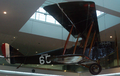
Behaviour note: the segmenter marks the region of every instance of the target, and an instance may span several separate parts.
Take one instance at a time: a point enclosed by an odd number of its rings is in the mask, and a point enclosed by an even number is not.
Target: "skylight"
[[[60,25],[59,22],[58,22],[49,14],[41,7],[31,16],[31,19],[34,19],[47,22],[50,23],[56,24]]]
[[[103,14],[104,14],[104,12],[97,10],[96,9],[97,17]]]

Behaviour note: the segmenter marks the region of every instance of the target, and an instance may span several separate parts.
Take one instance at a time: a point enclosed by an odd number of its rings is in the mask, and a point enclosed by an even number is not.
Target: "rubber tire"
[[[35,73],[35,69],[32,69],[32,73]]]
[[[89,68],[89,72],[94,75],[96,75],[100,73],[102,69],[102,68],[99,64],[95,63],[93,64],[91,64]],[[98,72],[94,72],[93,67],[96,66],[99,68]]]

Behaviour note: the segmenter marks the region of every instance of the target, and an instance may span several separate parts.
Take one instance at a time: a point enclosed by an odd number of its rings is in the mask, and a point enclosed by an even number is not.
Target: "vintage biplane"
[[[44,7],[44,9],[58,21],[68,32],[69,30],[69,34],[65,44],[64,48],[62,48],[50,51],[44,52],[31,56],[25,56],[17,50],[11,46],[7,43],[2,44],[2,52],[7,62],[9,62],[11,64],[19,63],[24,64],[68,64],[81,65],[86,67],[89,68],[90,73],[95,75],[100,73],[102,69],[98,61],[102,58],[106,56],[107,56],[115,51],[114,48],[114,42],[107,41],[101,42],[99,32],[97,18],[96,13],[95,4],[94,2],[86,1],[74,1],[76,2],[71,2],[59,3],[47,6]],[[75,45],[68,49],[66,47],[70,37],[71,34],[73,37],[77,38]],[[82,38],[82,40],[79,40],[79,38]],[[80,45],[78,45],[76,44],[80,43]]]

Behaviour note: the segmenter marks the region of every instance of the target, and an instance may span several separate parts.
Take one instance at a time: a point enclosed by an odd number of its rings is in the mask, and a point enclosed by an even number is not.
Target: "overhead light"
[[[15,38],[14,36],[13,38]]]
[[[17,50],[19,50],[18,48]]]
[[[38,53],[37,50],[36,53]]]
[[[63,71],[66,72],[66,70]]]
[[[109,37],[112,38],[112,36]]]
[[[7,14],[6,10],[5,12],[4,10],[3,14]]]

